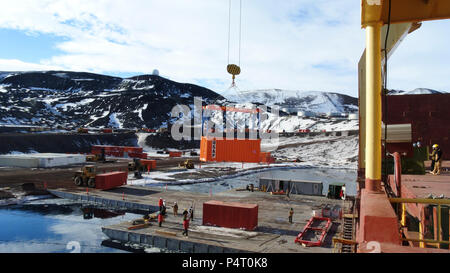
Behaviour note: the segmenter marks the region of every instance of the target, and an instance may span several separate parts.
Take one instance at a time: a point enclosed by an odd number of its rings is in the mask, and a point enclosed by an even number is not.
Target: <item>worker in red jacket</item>
[[[189,217],[187,209],[184,209],[183,216],[183,229],[184,229],[182,234],[186,236],[188,236],[189,221],[190,217]]]
[[[160,228],[162,225],[163,220],[163,216],[160,212],[158,215],[158,222]]]
[[[159,203],[159,210],[161,213],[163,205],[163,200],[160,196]]]

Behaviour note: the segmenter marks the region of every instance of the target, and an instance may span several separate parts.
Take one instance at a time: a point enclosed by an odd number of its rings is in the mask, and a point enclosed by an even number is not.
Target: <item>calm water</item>
[[[35,253],[72,252],[90,253],[97,252],[125,252],[120,250],[102,246],[102,241],[109,239],[101,232],[101,227],[133,219],[142,218],[142,215],[137,214],[105,210],[91,206],[89,207],[76,203],[59,199],[51,199],[47,200],[37,201],[27,204],[0,208],[0,252],[17,252],[22,253],[31,252]]]
[[[290,169],[272,170],[246,175],[234,178],[225,179],[213,182],[182,185],[167,186],[168,189],[174,190],[194,192],[207,193],[211,192],[216,193],[226,191],[235,188],[244,188],[251,183],[258,185],[260,177],[267,178],[281,179],[286,180],[293,179],[300,180],[321,181],[323,184],[323,194],[326,195],[329,183],[341,182],[346,184],[347,195],[356,195],[356,184],[357,172],[356,170],[342,169],[308,168],[302,169]],[[158,186],[158,188],[163,188],[166,186]]]

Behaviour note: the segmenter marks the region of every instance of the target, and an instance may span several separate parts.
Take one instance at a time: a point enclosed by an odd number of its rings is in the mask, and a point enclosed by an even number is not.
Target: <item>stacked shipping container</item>
[[[147,154],[143,152],[143,148],[141,147],[135,147],[119,146],[97,145],[93,145],[92,148],[91,153],[94,154],[101,154],[102,149],[104,149],[106,157],[107,156],[122,157],[141,158],[145,159],[147,158]]]

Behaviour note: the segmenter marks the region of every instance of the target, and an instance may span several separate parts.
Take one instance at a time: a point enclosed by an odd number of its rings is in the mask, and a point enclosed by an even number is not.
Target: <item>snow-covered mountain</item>
[[[389,91],[389,95],[411,95],[428,94],[442,94],[447,92],[439,91],[435,90],[426,88],[416,88],[416,89],[408,91],[398,90],[391,90]]]
[[[94,127],[137,128],[145,126],[149,128],[158,128],[166,125],[171,119],[171,110],[176,104],[192,105],[194,96],[202,97],[204,103],[211,103],[217,99],[223,99],[223,97],[208,89],[196,85],[179,83],[163,78],[157,75],[144,75],[127,78],[121,78],[89,73],[58,71],[47,71],[45,72],[0,72],[0,124],[6,124],[75,127],[83,126]]]
[[[139,128],[143,127],[156,128],[164,127],[178,118],[171,118],[171,111],[174,106],[179,104],[188,105],[193,108],[193,97],[203,97],[203,105],[212,103],[226,104],[225,98],[211,90],[196,85],[179,83],[164,78],[157,75],[144,75],[127,78],[114,77],[90,73],[61,71],[46,71],[44,72],[0,72],[0,124],[31,125],[54,127],[60,126],[65,127],[92,127]],[[248,101],[269,106],[278,105],[316,113],[343,112],[347,113],[357,110],[357,99],[344,95],[335,93],[290,91],[274,89],[242,92],[243,96],[237,96],[238,102]],[[280,117],[269,115],[269,119],[262,124],[263,129],[294,131],[302,128],[323,129],[315,120],[280,113]],[[238,113],[230,120],[237,120],[241,118]]]
[[[281,108],[288,108],[297,109],[297,111],[308,111],[316,113],[346,113],[358,111],[358,99],[353,97],[341,94],[316,91],[298,91],[275,89],[267,89],[263,90],[257,90],[236,92],[229,95],[223,94],[229,101],[235,101],[241,103],[250,102],[258,104],[263,104],[269,106],[277,105]]]

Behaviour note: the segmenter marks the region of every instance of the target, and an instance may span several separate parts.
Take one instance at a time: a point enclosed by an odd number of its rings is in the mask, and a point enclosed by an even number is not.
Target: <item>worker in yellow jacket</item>
[[[435,162],[433,171],[431,173],[435,175],[440,175],[441,167],[442,155],[442,151],[437,143],[432,146],[433,147],[433,151],[431,155],[432,160]]]

